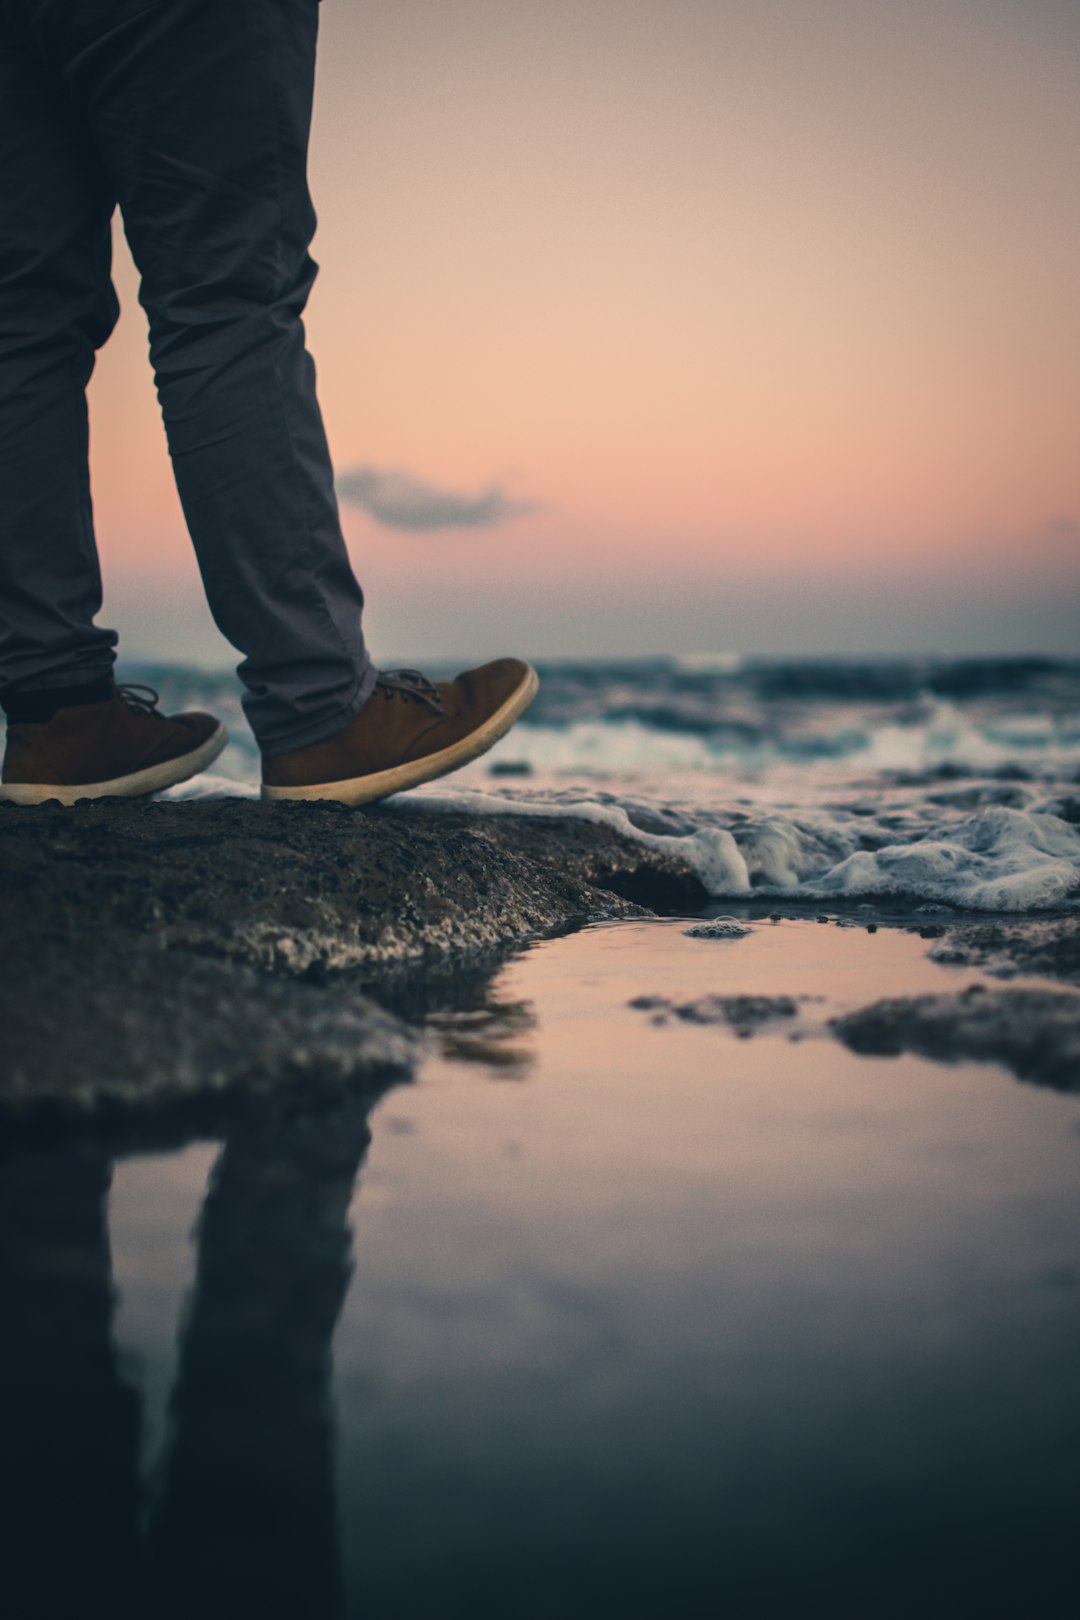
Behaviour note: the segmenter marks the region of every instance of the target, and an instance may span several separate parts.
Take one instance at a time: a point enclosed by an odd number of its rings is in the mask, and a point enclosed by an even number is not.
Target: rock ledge
[[[380,807],[366,812],[328,805],[113,800],[73,807],[0,808],[0,946],[6,966],[0,985],[0,1118],[85,1117],[101,1110],[161,1108],[202,1096],[261,1095],[300,1081],[307,1087],[356,1085],[408,1074],[419,1049],[414,1029],[369,999],[382,974],[422,976],[431,967],[509,951],[526,940],[590,918],[642,915],[649,906],[693,912],[705,897],[689,866],[597,825],[513,817],[465,818]]]

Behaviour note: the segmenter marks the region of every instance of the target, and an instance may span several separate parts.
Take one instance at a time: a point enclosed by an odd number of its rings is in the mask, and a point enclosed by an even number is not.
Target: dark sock
[[[112,676],[81,685],[35,691],[9,691],[0,696],[0,704],[6,715],[9,724],[44,723],[52,719],[57,711],[64,708],[108,702],[115,688]]]

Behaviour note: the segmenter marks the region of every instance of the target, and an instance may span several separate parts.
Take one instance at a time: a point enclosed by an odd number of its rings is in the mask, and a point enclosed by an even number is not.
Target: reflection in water
[[[0,1613],[15,1620],[68,1616],[446,1620],[639,1620],[659,1614],[894,1620],[1063,1612],[1072,1596],[1080,1341],[1076,1103],[985,1071],[941,1070],[910,1058],[878,1063],[822,1041],[793,1046],[765,1031],[750,1043],[678,1018],[657,1029],[625,1006],[632,996],[828,992],[834,1000],[865,980],[866,941],[838,932],[825,953],[814,925],[760,931],[731,953],[704,952],[675,925],[624,925],[548,945],[431,1019],[439,1050],[415,1087],[397,1091],[365,1173],[363,1242],[352,1287],[349,1197],[368,1146],[370,1098],[317,1117],[265,1115],[232,1123],[212,1177],[197,1235],[197,1278],[181,1329],[166,1448],[152,1493],[139,1478],[141,1406],[118,1361],[109,1233],[110,1153],[86,1144],[0,1157]],[[874,946],[873,971],[907,993],[935,972],[918,943],[897,935]],[[177,1272],[175,1235],[140,1250],[138,1276]],[[134,1227],[169,1204],[147,1161]],[[117,1273],[125,1278],[124,1218],[112,1196]],[[487,1084],[531,1065],[535,1084]]]
[[[439,1032],[441,1056],[452,1062],[476,1063],[491,1071],[494,1078],[524,1079],[534,1064],[535,1054],[521,1041],[536,1028],[536,1015],[529,1001],[502,1000],[490,995],[478,1005],[468,1009],[433,1015],[428,1020],[429,1027]]]
[[[143,1590],[142,1550],[138,1539],[138,1399],[119,1374],[111,1336],[113,1293],[105,1210],[112,1165],[99,1149],[26,1154],[0,1163],[0,1299],[4,1313],[0,1347],[0,1488],[3,1546],[3,1601],[7,1612],[24,1620],[66,1612],[136,1615]]]
[[[278,1612],[333,1617],[345,1613],[333,1496],[333,1431],[329,1389],[331,1339],[351,1273],[347,1212],[358,1167],[370,1139],[365,1113],[332,1119],[253,1121],[231,1133],[218,1164],[200,1225],[197,1292],[183,1333],[178,1379],[171,1412],[174,1428],[164,1488],[149,1530],[151,1565],[162,1614],[208,1612],[230,1614]]]
[[[279,1614],[337,1617],[345,1613],[334,1499],[329,1347],[352,1269],[346,1216],[358,1168],[369,1141],[368,1102],[332,1117],[251,1119],[233,1128],[217,1166],[200,1224],[196,1289],[182,1335],[165,1477],[144,1535],[140,1535],[139,1399],[121,1377],[111,1333],[114,1297],[105,1217],[112,1164],[101,1149],[44,1151],[0,1164],[0,1294],[5,1310],[1,1371],[5,1604],[21,1620],[62,1614],[76,1602],[82,1612],[147,1616]]]

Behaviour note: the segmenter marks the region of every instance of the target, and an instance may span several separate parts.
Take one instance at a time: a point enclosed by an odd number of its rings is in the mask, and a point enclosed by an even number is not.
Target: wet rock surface
[[[749,936],[753,931],[750,927],[731,917],[722,917],[707,920],[685,929],[684,934],[688,937],[697,939],[724,940],[736,940]]]
[[[930,951],[931,958],[943,964],[982,968],[986,973],[1004,978],[1024,975],[1051,978],[1067,983],[1080,984],[1080,916],[1074,914],[1057,918],[970,925],[945,932],[942,942]]]
[[[804,996],[764,996],[744,995],[709,995],[679,1004],[663,996],[640,996],[629,1003],[632,1008],[652,1014],[652,1023],[663,1025],[673,1018],[689,1023],[703,1025],[723,1025],[745,1038],[763,1029],[779,1025],[790,1026],[797,1018],[803,1004],[816,998]]]
[[[411,1074],[420,1050],[418,1023],[484,982],[523,942],[590,920],[642,916],[654,910],[692,914],[706,902],[699,880],[674,854],[645,847],[606,827],[567,819],[449,816],[387,806],[355,812],[334,805],[112,801],[76,807],[0,808],[0,944],[6,969],[0,981],[0,1121],[87,1120],[138,1113],[153,1116],[280,1095],[375,1090]],[[863,1052],[914,1051],[938,1058],[1002,1061],[1025,1079],[1072,1086],[1080,1063],[1080,997],[1020,989],[882,1001],[838,1021],[832,1033]],[[933,959],[1007,977],[1023,974],[1080,983],[1080,916],[923,927]],[[802,1029],[805,996],[706,996],[682,1002],[647,996],[634,1003],[656,1021],[722,1025],[740,1036]],[[724,915],[690,927],[693,937],[738,939],[749,920]]]
[[[110,1119],[133,1110],[149,1110],[178,1120],[227,1098],[234,1107],[301,1088],[310,1102],[359,1087],[366,1089],[409,1078],[420,1050],[417,1031],[346,983],[324,987],[268,977],[244,966],[128,940],[110,942],[105,951],[87,950],[77,962],[65,944],[47,939],[16,967],[3,1006],[5,1055],[0,1070],[0,1120],[21,1118],[41,1126]]]
[[[0,946],[6,966],[0,986],[0,1120],[173,1107],[200,1096],[259,1095],[302,1081],[305,1088],[378,1085],[409,1072],[418,1048],[409,1020],[424,976],[483,960],[488,969],[519,943],[585,919],[642,915],[648,903],[696,910],[704,895],[690,868],[602,827],[522,818],[464,818],[396,810],[350,811],[334,805],[106,801],[65,809],[58,806],[0,810]]]
[[[862,1054],[895,1055],[908,1051],[943,1062],[975,1061],[1005,1064],[1019,1079],[1063,1090],[1080,1090],[1080,995],[1067,991],[1015,989],[992,990],[975,985],[957,994],[929,995],[882,1000],[831,1022],[832,1032],[852,1050]]]
[[[354,811],[331,805],[114,801],[74,808],[5,809],[0,815],[0,882],[4,897],[3,933],[39,935],[45,927],[70,937],[115,928],[154,938],[161,946],[226,957],[271,972],[292,974],[417,960],[517,941],[580,917],[638,915],[643,895],[698,906],[705,896],[688,867],[604,828],[581,823],[428,815],[390,810]]]

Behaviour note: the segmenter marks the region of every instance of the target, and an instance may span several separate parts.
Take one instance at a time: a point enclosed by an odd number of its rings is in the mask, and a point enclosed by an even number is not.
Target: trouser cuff
[[[318,722],[310,723],[301,731],[266,740],[258,739],[261,753],[268,757],[308,747],[325,740],[350,722],[362,709],[372,695],[379,672],[374,664],[369,662],[349,702]]]
[[[10,725],[47,723],[60,709],[109,702],[114,690],[114,681],[111,675],[91,682],[33,690],[13,689],[0,694],[0,703]]]

